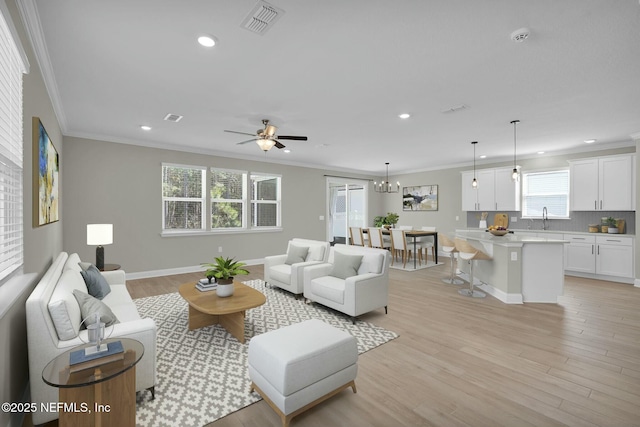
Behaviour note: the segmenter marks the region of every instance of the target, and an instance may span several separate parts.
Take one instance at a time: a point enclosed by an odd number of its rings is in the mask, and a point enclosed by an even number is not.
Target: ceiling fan
[[[264,126],[264,129],[258,129],[255,134],[230,130],[223,130],[226,132],[254,136],[254,138],[237,143],[238,145],[250,142],[255,141],[264,152],[269,151],[274,146],[281,149],[286,147],[278,140],[288,140],[307,141],[307,136],[298,136],[276,135],[277,127],[270,124],[268,119],[263,119],[262,122]]]

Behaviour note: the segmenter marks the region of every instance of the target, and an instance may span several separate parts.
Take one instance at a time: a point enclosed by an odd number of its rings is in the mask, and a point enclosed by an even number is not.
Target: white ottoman
[[[347,333],[316,319],[312,319],[253,337],[250,342],[248,355],[249,375],[252,381],[251,391],[256,390],[282,419],[283,426],[287,427],[293,417],[349,387],[356,393],[357,360],[358,356],[356,338]]]

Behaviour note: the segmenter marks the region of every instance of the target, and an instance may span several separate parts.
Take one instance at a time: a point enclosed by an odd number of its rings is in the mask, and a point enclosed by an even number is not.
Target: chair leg
[[[453,252],[450,252],[450,261],[451,265],[450,278],[444,278],[441,280],[445,283],[457,285],[461,285],[464,283],[462,280],[455,277],[455,257]]]
[[[468,296],[475,298],[481,298],[486,297],[485,293],[474,289],[473,260],[469,260],[470,265],[469,284],[469,289],[461,289],[458,291],[461,295]]]

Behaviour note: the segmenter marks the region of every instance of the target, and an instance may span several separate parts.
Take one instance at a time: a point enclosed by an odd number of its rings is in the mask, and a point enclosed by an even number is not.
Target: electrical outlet
[[[459,221],[459,216],[456,216],[455,219],[457,221]]]
[[[320,221],[324,221],[325,218],[324,215],[320,215],[319,218]]]
[[[516,261],[518,260],[518,256],[517,252],[511,252],[511,261]]]
[[[218,247],[218,252],[221,253],[223,252],[223,247],[221,246]]]
[[[516,217],[511,217],[511,221],[512,223],[516,223],[518,218]]]

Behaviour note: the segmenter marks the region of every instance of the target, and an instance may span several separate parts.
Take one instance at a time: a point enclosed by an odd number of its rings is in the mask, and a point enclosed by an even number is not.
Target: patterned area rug
[[[249,393],[250,382],[247,369],[248,346],[251,337],[289,325],[313,318],[319,319],[351,334],[357,339],[359,353],[363,353],[398,337],[395,333],[360,320],[354,324],[346,317],[318,305],[307,305],[302,298],[297,300],[288,292],[266,286],[262,279],[243,282],[266,295],[265,305],[247,311],[245,325],[246,344],[241,344],[219,325],[188,331],[188,304],[178,293],[174,293],[134,300],[141,316],[153,318],[157,326],[157,384],[155,388],[155,400],[150,400],[150,393],[140,393],[137,404],[137,426],[203,426],[262,399],[257,393]]]

